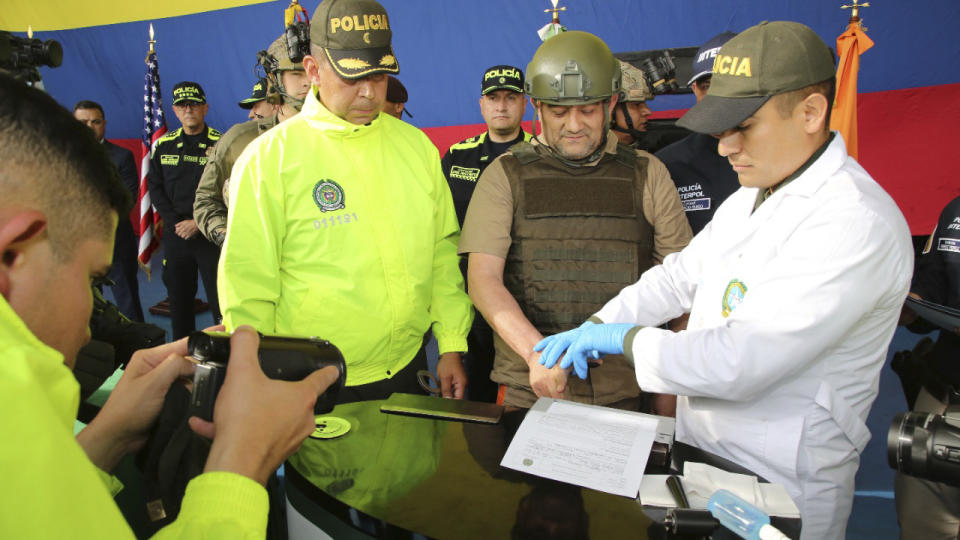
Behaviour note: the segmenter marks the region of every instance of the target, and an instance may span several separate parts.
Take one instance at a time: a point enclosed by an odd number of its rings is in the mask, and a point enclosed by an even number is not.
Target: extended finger
[[[259,371],[259,364],[257,361],[257,353],[259,345],[259,334],[251,327],[247,325],[242,325],[236,329],[230,338],[230,360],[228,364],[228,372],[235,366],[239,366],[239,369],[249,368],[255,364]]]
[[[316,396],[320,396],[337,380],[340,375],[339,369],[334,366],[328,366],[316,371],[315,371],[298,384],[303,384],[311,388]]]
[[[189,427],[197,434],[208,439],[214,439],[215,435],[215,427],[213,423],[194,416],[193,416],[188,419]]]
[[[187,338],[182,339],[147,349],[142,349],[135,352],[128,366],[127,371],[131,371],[135,374],[149,371],[167,359],[172,354],[180,357],[188,355]]]

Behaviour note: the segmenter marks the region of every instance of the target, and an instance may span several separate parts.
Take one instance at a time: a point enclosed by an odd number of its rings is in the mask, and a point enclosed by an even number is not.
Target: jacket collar
[[[358,125],[351,123],[335,115],[320,102],[317,88],[314,84],[306,96],[303,107],[298,116],[302,116],[310,127],[324,131],[327,135],[336,136],[358,136],[378,130],[383,121],[383,116],[382,112],[368,124]]]

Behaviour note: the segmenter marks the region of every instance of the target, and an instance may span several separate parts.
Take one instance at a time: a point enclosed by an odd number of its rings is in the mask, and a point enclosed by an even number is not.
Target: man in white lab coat
[[[682,252],[672,254],[613,299],[580,328],[545,339],[534,348],[543,352],[540,361],[549,368],[566,351],[562,363],[587,376],[587,359],[622,352],[633,361],[639,386],[648,392],[678,394],[677,439],[738,463],[771,481],[785,485],[801,511],[803,539],[842,539],[853,500],[854,479],[860,455],[870,436],[864,421],[877,394],[879,375],[911,277],[913,260],[909,228],[894,202],[847,153],[842,136],[827,129],[834,90],[834,63],[829,49],[811,29],[794,22],[770,22],[750,28],[723,46],[715,62],[710,93],[679,121],[682,126],[719,137],[719,153],[728,158],[743,186],[719,207],[713,219]],[[656,327],[689,310],[688,330],[676,334]]]

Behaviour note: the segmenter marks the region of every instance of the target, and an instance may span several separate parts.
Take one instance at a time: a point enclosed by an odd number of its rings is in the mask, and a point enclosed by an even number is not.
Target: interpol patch
[[[939,242],[937,247],[938,251],[943,251],[956,253],[960,253],[960,239],[950,238],[941,238]]]
[[[480,174],[479,168],[467,168],[455,165],[451,167],[450,176],[452,178],[469,181],[476,182]]]
[[[339,184],[332,180],[328,179],[324,179],[317,183],[313,191],[313,196],[316,203],[322,212],[334,211],[345,208],[345,201],[344,190]]]
[[[747,289],[746,285],[737,279],[734,279],[729,282],[724,292],[722,300],[722,317],[728,317],[732,312],[744,299]]]

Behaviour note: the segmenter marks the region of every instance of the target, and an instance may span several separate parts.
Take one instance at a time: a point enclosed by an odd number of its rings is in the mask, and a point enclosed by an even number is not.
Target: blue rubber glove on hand
[[[584,328],[595,325],[593,322],[588,320],[583,323],[580,327],[544,338],[535,345],[533,351],[542,353],[539,359],[539,363],[549,369],[553,367],[563,352],[573,344],[580,335]]]
[[[637,325],[620,323],[622,324],[599,324],[583,329],[576,341],[567,349],[566,354],[561,362],[561,368],[566,369],[573,365],[575,373],[582,379],[587,379],[589,359],[598,359],[601,355],[614,354],[623,354],[623,343],[627,333]]]

